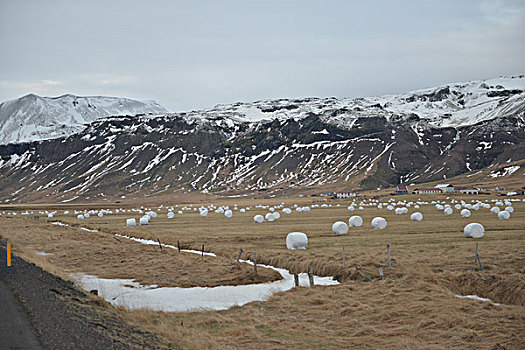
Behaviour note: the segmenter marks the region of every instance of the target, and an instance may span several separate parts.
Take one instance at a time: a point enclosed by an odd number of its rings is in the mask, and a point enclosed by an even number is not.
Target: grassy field
[[[73,215],[63,216],[62,210],[52,219],[34,220],[32,216],[9,218],[1,215],[2,235],[14,241],[15,252],[58,274],[81,272],[107,277],[136,278],[140,283],[168,286],[183,286],[251,283],[275,279],[276,275],[266,269],[255,276],[249,266],[233,263],[240,247],[246,259],[257,253],[257,261],[296,272],[306,272],[310,266],[317,275],[336,277],[343,284],[329,287],[302,287],[274,295],[270,300],[218,312],[174,313],[119,310],[129,323],[161,335],[169,346],[185,348],[248,348],[261,349],[315,348],[476,349],[525,349],[525,234],[525,202],[514,203],[515,211],[509,221],[499,220],[485,208],[473,212],[471,218],[461,218],[457,209],[452,216],[446,216],[432,205],[422,205],[419,209],[409,208],[409,214],[395,216],[393,211],[366,206],[363,210],[347,211],[349,201],[305,198],[265,200],[229,200],[214,204],[238,204],[239,209],[250,205],[253,209],[243,214],[235,210],[232,219],[211,212],[206,218],[191,210],[167,220],[165,207],[149,225],[130,229],[125,227],[125,219],[140,214],[122,213],[79,220]],[[272,223],[253,224],[253,216],[269,212],[253,207],[258,204],[277,205],[284,201],[287,207],[329,203],[331,207],[317,207],[308,212],[293,212]],[[198,250],[204,245],[206,250],[217,254],[218,258],[194,256],[113,238],[116,233],[151,239]],[[333,235],[330,225],[337,220],[347,221],[350,215],[362,215],[364,227],[351,228],[348,235]],[[291,231],[306,232],[309,239],[308,249],[301,251],[286,250],[285,237]],[[469,222],[480,222],[487,232],[482,240],[464,239],[463,228]],[[382,216],[389,222],[386,230],[371,230],[370,221],[374,216]],[[500,304],[457,298],[456,294],[482,296]],[[479,272],[474,259],[476,242],[485,271]],[[408,215],[415,211],[423,212],[423,222],[411,222]],[[493,199],[485,196],[450,196],[454,200]],[[419,196],[424,201],[439,200],[450,202],[445,196]],[[387,266],[387,245],[391,245],[392,267]],[[51,225],[56,220],[68,223],[69,227]],[[417,201],[417,197],[406,196],[395,200]],[[101,231],[96,233],[79,230],[80,226]],[[102,209],[106,206],[89,205],[89,209]],[[379,267],[384,270],[384,278],[379,277]],[[39,250],[53,255],[36,255]],[[343,246],[347,257],[343,266]],[[18,213],[29,208],[17,207]]]

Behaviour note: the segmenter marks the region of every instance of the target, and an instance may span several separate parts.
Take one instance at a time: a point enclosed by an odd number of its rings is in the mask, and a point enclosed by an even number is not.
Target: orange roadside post
[[[11,244],[9,241],[7,244],[7,267],[10,267],[11,265]]]

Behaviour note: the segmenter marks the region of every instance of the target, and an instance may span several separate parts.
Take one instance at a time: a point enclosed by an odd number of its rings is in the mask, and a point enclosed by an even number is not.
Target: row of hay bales
[[[492,200],[492,204],[486,201],[474,200],[470,203],[460,202],[453,199],[448,201],[434,201],[430,202],[418,200],[413,202],[391,200],[384,202],[376,200],[362,200],[358,203],[354,202],[347,207],[348,211],[362,210],[366,207],[374,206],[378,209],[383,209],[394,211],[396,215],[403,215],[408,213],[410,208],[418,209],[425,205],[434,205],[437,210],[443,211],[444,215],[453,215],[454,209],[460,211],[461,217],[467,218],[471,216],[472,212],[482,209],[489,209],[490,213],[497,214],[499,219],[507,221],[515,210],[511,203],[517,199],[507,200]],[[186,211],[198,211],[201,216],[208,216],[210,211],[228,218],[232,217],[235,210],[243,213],[252,210],[251,206],[239,209],[237,205],[231,207],[210,205],[206,207],[183,206],[177,213],[182,214]],[[285,208],[283,204],[275,206],[257,205],[253,208],[269,210],[264,216],[259,214],[253,217],[254,223],[272,222],[279,219],[281,215],[278,210],[287,215],[292,214],[293,209]],[[358,227],[363,225],[363,220],[358,214],[349,218],[348,223],[341,221],[336,222],[331,226],[334,234],[347,234],[350,227]],[[291,249],[303,249],[298,247],[304,246],[304,242],[308,242],[306,234],[298,232],[292,232],[289,240],[287,235],[287,248],[290,242]],[[464,227],[465,237],[474,238],[483,237],[484,229],[480,223],[470,223]],[[157,216],[157,212],[143,208],[133,211],[146,214],[139,219],[139,225],[148,225],[151,219]],[[308,212],[315,208],[325,208],[334,207],[330,204],[314,204],[310,206],[300,206],[296,204],[292,208],[297,212]],[[93,210],[78,213],[77,218],[84,219],[96,214],[101,218],[107,213],[113,213],[104,209],[99,211]],[[382,217],[375,217],[371,222],[372,229],[386,229],[387,221]],[[423,214],[417,210],[410,215],[411,221],[423,221]],[[172,220],[175,216],[174,208],[166,207],[167,217]],[[137,223],[135,219],[126,219],[126,227],[136,227]],[[47,217],[52,217],[57,212],[49,212]],[[130,210],[119,209],[128,213]],[[160,206],[156,211],[162,211]],[[340,203],[334,206],[339,207]]]

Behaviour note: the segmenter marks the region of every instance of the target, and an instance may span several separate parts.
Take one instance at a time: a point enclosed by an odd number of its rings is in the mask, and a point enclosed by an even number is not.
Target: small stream
[[[88,291],[97,290],[99,295],[114,306],[123,306],[129,309],[147,309],[155,311],[176,312],[211,310],[224,310],[234,306],[240,306],[253,301],[265,301],[278,292],[290,290],[294,287],[294,276],[284,269],[258,263],[258,266],[275,270],[281,274],[283,280],[245,285],[208,287],[159,287],[155,285],[141,285],[132,279],[108,279],[86,274],[75,274],[71,275],[76,281],[79,286]],[[314,285],[335,285],[340,283],[331,277],[314,276]],[[150,245],[159,245],[158,241],[144,239],[123,235],[116,234],[115,236],[132,240],[139,243]],[[299,286],[309,286],[308,273],[301,273],[299,277]],[[201,251],[185,249],[181,249],[182,252],[202,254]],[[175,246],[161,243],[163,248],[179,249]],[[240,262],[254,265],[250,260],[240,260]],[[213,253],[204,252],[208,256],[217,256]]]

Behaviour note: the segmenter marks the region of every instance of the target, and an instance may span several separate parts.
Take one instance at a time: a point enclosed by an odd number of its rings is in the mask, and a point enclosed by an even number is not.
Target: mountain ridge
[[[55,97],[42,97],[35,94],[29,94],[17,99],[10,100],[0,104],[0,144],[29,142],[68,136],[83,129],[88,124],[99,118],[114,115],[135,115],[141,113],[151,113],[168,112],[165,108],[154,102],[143,102],[125,98],[102,96],[78,96],[67,94]]]
[[[443,181],[452,177],[525,159],[525,92],[525,76],[487,80],[482,82],[452,84],[418,92],[376,98],[342,99],[286,99],[233,104],[200,111],[130,116],[100,117],[81,131],[59,139],[0,147],[0,198],[9,202],[52,198],[56,200],[87,199],[104,199],[125,196],[145,197],[158,194],[211,193],[222,196],[237,195],[274,195],[324,189],[378,189],[403,184]]]

